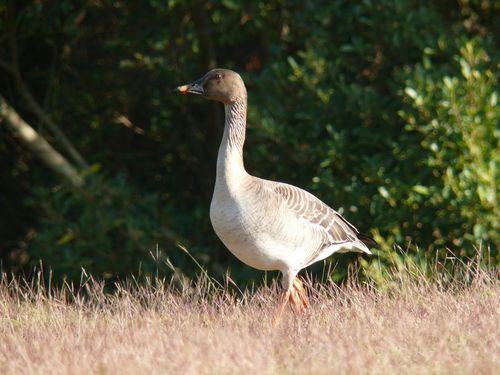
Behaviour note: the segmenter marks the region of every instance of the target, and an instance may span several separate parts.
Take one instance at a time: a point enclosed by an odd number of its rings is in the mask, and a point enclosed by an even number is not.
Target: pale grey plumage
[[[222,69],[215,69],[206,74],[203,78],[189,85],[180,86],[177,91],[194,93],[225,103],[225,127],[218,155],[216,181],[210,209],[210,218],[215,231],[221,240],[234,255],[245,263],[255,268],[265,270],[280,270],[283,274],[283,286],[288,289],[299,270],[336,252],[355,251],[371,254],[362,240],[361,234],[337,212],[309,193],[292,185],[261,179],[250,175],[246,172],[243,162],[243,146],[245,138],[247,103],[247,94],[243,81],[237,73]]]

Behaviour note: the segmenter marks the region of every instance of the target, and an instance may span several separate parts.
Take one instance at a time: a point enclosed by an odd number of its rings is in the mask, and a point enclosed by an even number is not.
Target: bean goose
[[[337,212],[311,194],[297,187],[288,184],[266,180],[249,175],[245,169],[243,161],[243,147],[245,139],[247,106],[247,92],[242,78],[234,71],[223,69],[214,69],[195,82],[175,88],[180,93],[200,95],[208,99],[223,102],[225,109],[225,126],[218,154],[215,186],[210,207],[210,218],[215,232],[229,250],[240,260],[250,266],[260,270],[279,270],[282,274],[283,293],[278,311],[278,318],[289,301],[295,311],[303,312],[308,304],[308,299],[301,282],[296,276],[300,270],[337,252],[351,251],[372,254],[366,244],[376,244],[371,238],[362,234]]]

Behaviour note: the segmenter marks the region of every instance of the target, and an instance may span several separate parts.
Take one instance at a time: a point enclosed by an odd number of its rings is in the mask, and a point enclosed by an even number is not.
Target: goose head
[[[204,96],[208,99],[218,101],[229,105],[241,100],[246,100],[247,96],[246,89],[243,81],[239,74],[231,70],[223,69],[213,69],[207,73],[201,78],[191,83],[176,87],[175,91],[185,94],[191,94]]]

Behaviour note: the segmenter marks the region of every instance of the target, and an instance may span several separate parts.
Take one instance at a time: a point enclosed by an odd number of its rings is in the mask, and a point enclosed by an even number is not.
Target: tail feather
[[[362,233],[358,233],[357,235],[358,239],[362,241],[365,244],[370,247],[374,247],[378,248],[379,246],[379,245],[374,239],[369,236]]]

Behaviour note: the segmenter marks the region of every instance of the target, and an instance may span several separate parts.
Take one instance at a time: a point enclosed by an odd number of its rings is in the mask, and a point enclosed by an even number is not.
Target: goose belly
[[[281,270],[286,268],[287,261],[286,254],[291,251],[286,244],[280,242],[271,233],[269,218],[266,218],[252,210],[242,210],[240,205],[234,204],[222,204],[213,199],[210,210],[210,217],[212,225],[217,235],[234,256],[246,264],[254,268],[262,270]]]

